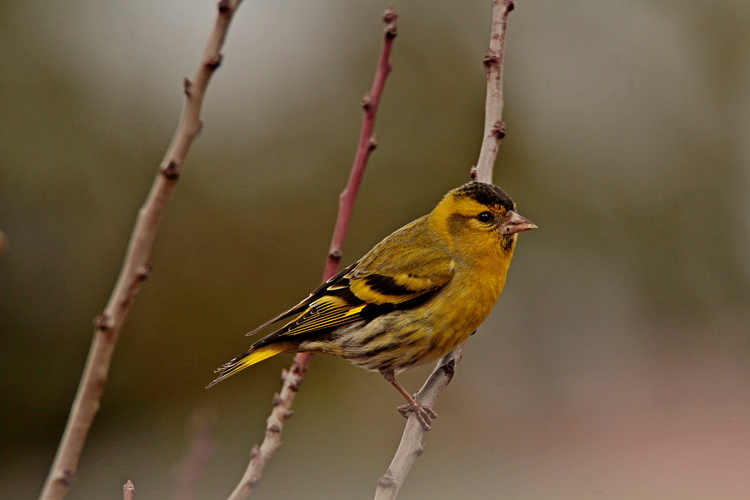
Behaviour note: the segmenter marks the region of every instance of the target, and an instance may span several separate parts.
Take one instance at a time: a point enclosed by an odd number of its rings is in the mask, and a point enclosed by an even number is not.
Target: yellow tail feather
[[[294,349],[294,344],[286,342],[272,344],[261,347],[257,349],[246,352],[227,363],[216,370],[216,372],[221,374],[205,388],[209,388],[226,378],[248,367],[278,354],[286,352],[292,352]]]

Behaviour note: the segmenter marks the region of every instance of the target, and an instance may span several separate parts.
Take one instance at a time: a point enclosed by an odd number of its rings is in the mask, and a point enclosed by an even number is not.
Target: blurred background
[[[541,229],[521,235],[504,296],[478,334],[471,338],[456,377],[435,408],[441,416],[425,439],[428,446],[401,491],[401,498],[605,499],[747,499],[750,488],[750,2],[739,0],[708,2],[581,0],[562,2],[519,0],[509,22],[506,64],[506,137],[494,178]],[[70,499],[119,499],[126,479],[133,479],[139,499],[178,498],[182,463],[196,428],[209,422],[210,463],[197,481],[196,498],[225,499],[246,467],[251,447],[262,439],[271,400],[291,355],[269,360],[207,391],[213,369],[248,348],[245,332],[300,300],[319,283],[337,206],[356,148],[361,115],[358,102],[370,85],[381,40],[383,2],[244,2],[230,30],[222,66],[211,83],[203,112],[204,130],[194,145],[152,251],[153,268],[122,331],[104,398],[83,455]],[[8,236],[8,249],[0,257],[0,400],[0,488],[3,498],[22,499],[38,495],[60,439],[93,334],[92,320],[103,308],[116,279],[133,223],[180,116],[182,77],[192,75],[215,14],[210,1],[124,2],[5,0],[0,5],[0,229]],[[398,2],[399,34],[376,128],[380,144],[369,163],[342,260],[350,264],[388,233],[430,210],[446,191],[467,181],[481,141],[485,87],[482,59],[488,44],[490,0]],[[278,450],[255,494],[255,498],[370,498],[398,443],[405,422],[394,409],[403,400],[384,380],[335,358],[316,356]],[[403,374],[401,382],[415,392],[432,367]]]

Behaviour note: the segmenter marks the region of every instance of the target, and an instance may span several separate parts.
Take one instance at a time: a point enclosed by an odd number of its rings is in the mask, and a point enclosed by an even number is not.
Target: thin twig
[[[384,38],[371,91],[364,96],[362,101],[363,119],[358,147],[348,183],[340,195],[339,202],[339,210],[324,272],[323,281],[336,274],[340,263],[343,244],[350,220],[354,204],[369,156],[377,146],[377,137],[373,132],[375,119],[386,79],[392,69],[391,52],[392,45],[397,33],[396,23],[397,15],[394,8],[390,5],[382,17],[386,25],[384,32]]]
[[[502,88],[502,66],[508,13],[513,9],[513,0],[494,0],[493,4],[490,46],[484,61],[487,72],[487,92],[485,126],[485,134],[477,167],[472,168],[471,174],[473,179],[491,184],[494,165],[501,142],[505,132],[502,122],[503,97]],[[424,449],[422,439],[425,431],[414,413],[408,419],[400,444],[386,473],[378,480],[375,496],[376,500],[395,499],[411,468]],[[453,376],[456,367],[463,355],[464,343],[439,360],[435,368],[415,397],[420,404],[432,407]]]
[[[134,498],[135,492],[135,488],[133,482],[129,479],[123,487],[123,500],[133,500]]]
[[[147,277],[150,270],[149,255],[160,222],[180,174],[187,152],[201,128],[200,113],[204,96],[209,80],[221,61],[220,51],[233,15],[241,0],[219,0],[218,5],[218,16],[205,48],[193,81],[184,80],[184,92],[186,97],[180,122],[170,145],[160,166],[148,197],[138,213],[121,271],[106,308],[95,320],[95,333],[86,364],[60,445],[40,497],[43,500],[58,500],[65,497],[75,477],[78,464],[88,432],[99,407],[115,346],[123,324],[141,284]]]
[[[324,282],[337,272],[341,258],[341,252],[357,194],[370,154],[377,146],[376,136],[373,132],[377,111],[385,82],[392,68],[390,55],[393,41],[397,34],[396,24],[397,14],[390,5],[382,17],[386,25],[382,46],[371,91],[364,96],[362,103],[363,119],[358,148],[347,185],[340,195],[339,202],[339,209],[329,252],[326,261],[323,277]],[[268,418],[265,436],[261,446],[255,445],[252,450],[249,464],[240,481],[228,500],[239,500],[248,498],[262,476],[265,466],[281,444],[281,435],[285,421],[292,415],[292,406],[309,364],[312,354],[308,353],[300,353],[295,356],[290,369],[282,372],[282,391],[274,395],[273,410]]]
[[[176,472],[177,485],[174,498],[181,500],[190,500],[199,498],[198,489],[206,468],[214,452],[215,440],[214,430],[217,418],[213,411],[201,409],[193,412],[190,419],[188,444],[185,454]]]
[[[477,181],[491,183],[496,159],[505,134],[505,125],[502,119],[504,101],[503,96],[503,64],[505,49],[505,37],[508,15],[514,6],[513,0],[493,0],[492,23],[491,35],[489,47],[483,61],[486,69],[487,85],[485,113],[484,135],[476,170],[472,170],[472,175]]]

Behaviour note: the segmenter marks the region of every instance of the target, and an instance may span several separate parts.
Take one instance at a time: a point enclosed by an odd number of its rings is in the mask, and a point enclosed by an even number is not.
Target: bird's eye
[[[493,217],[491,213],[487,211],[486,211],[477,215],[477,220],[482,223],[488,223],[492,221]]]

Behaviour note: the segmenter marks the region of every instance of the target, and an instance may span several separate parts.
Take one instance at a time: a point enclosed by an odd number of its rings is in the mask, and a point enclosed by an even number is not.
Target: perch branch
[[[150,270],[149,255],[160,222],[180,174],[188,150],[201,129],[200,114],[204,95],[209,81],[221,61],[220,51],[233,15],[241,0],[219,0],[218,5],[218,16],[205,48],[193,81],[185,80],[184,85],[185,100],[179,125],[159,169],[146,201],[139,211],[119,276],[105,309],[96,319],[94,336],[84,370],[60,445],[40,497],[41,500],[58,500],[65,497],[75,477],[78,464],[88,432],[99,407],[115,346],[123,324],[141,284],[147,277]]]
[[[472,168],[471,174],[473,179],[483,182],[491,183],[494,164],[505,132],[502,120],[503,101],[502,84],[502,66],[508,13],[513,9],[513,0],[493,0],[490,47],[484,59],[487,75],[487,94],[486,103],[485,134],[477,167]],[[411,468],[424,449],[422,439],[425,431],[417,419],[416,414],[412,413],[407,422],[400,444],[386,473],[377,482],[375,500],[395,499]],[[456,367],[462,357],[464,346],[463,344],[442,358],[415,397],[420,404],[433,407],[439,396],[452,379]]]
[[[396,23],[397,15],[391,5],[383,15],[385,26],[382,46],[372,87],[362,100],[363,119],[358,147],[348,182],[339,199],[339,209],[331,244],[325,264],[323,278],[324,282],[337,273],[341,258],[342,250],[357,193],[370,155],[377,145],[376,137],[373,132],[377,111],[385,82],[392,68],[390,52],[397,33]],[[300,353],[295,356],[291,368],[282,372],[282,390],[274,396],[272,414],[268,417],[265,436],[261,446],[255,445],[252,450],[249,464],[240,481],[228,500],[239,500],[248,498],[262,476],[265,466],[281,444],[281,435],[285,421],[293,414],[291,408],[312,356],[310,353]]]

